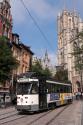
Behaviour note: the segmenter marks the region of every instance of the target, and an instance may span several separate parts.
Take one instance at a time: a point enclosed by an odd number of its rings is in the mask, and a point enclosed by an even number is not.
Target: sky
[[[57,65],[57,47],[58,43],[57,34],[58,34],[57,29],[57,15],[64,9],[64,5],[66,9],[72,12],[74,7],[80,15],[80,16],[83,20],[83,12],[82,14],[83,8],[83,0],[23,0],[24,2],[24,3],[29,10],[30,13],[37,23],[40,28],[44,34],[46,38],[46,39],[44,38],[37,27],[34,22],[31,18],[27,11],[24,7],[20,0],[11,0],[11,9],[13,20],[13,32],[19,34],[20,38],[21,41],[26,45],[31,47],[31,49],[37,57],[41,58],[44,56],[46,49],[48,52],[48,54],[52,65]]]

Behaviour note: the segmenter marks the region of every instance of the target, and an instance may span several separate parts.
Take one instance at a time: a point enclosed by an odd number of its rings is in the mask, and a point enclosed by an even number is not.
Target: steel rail
[[[25,125],[30,125],[42,118],[47,115],[49,114],[47,113],[50,113],[54,111],[55,110],[57,110],[55,109],[53,110],[52,110],[46,113],[39,117],[27,124]],[[56,117],[58,117],[61,113],[62,112],[67,108],[70,106],[68,104],[66,107],[61,110],[57,115],[56,113]],[[55,119],[55,115],[50,121],[46,123],[46,125],[50,125],[50,123]]]

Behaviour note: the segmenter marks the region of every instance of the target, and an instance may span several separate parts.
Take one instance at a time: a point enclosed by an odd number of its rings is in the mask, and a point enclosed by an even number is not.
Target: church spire
[[[50,60],[48,56],[48,54],[47,49],[45,53],[44,60],[43,59],[44,62],[44,66],[45,68],[48,67]]]

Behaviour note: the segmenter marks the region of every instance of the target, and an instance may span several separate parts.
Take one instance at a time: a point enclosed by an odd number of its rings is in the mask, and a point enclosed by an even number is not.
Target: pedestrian
[[[5,98],[6,94],[4,92],[3,97],[3,101],[5,107]]]
[[[75,93],[76,97],[76,100],[78,100],[79,96],[78,92]]]
[[[77,91],[75,94],[76,98],[77,101]]]
[[[83,99],[83,92],[81,92],[81,99]]]
[[[0,98],[0,108],[1,106],[1,96]]]

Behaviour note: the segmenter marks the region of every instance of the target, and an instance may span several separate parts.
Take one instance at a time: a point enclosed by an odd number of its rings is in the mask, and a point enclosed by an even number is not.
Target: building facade
[[[18,68],[12,72],[14,73],[12,74],[18,75],[22,73],[24,73],[28,71],[30,71],[30,70],[32,63],[32,59],[33,53],[30,48],[31,47],[29,47],[25,45],[21,42],[20,43],[19,36],[18,34],[12,34],[12,47],[13,55],[17,60],[19,64]]]
[[[3,83],[1,86],[0,84],[0,96],[2,93],[2,96],[4,92],[9,93],[10,86],[13,86],[14,81],[13,81],[14,76],[16,76],[22,73],[24,73],[30,70],[32,62],[32,59],[33,53],[30,48],[31,47],[29,47],[25,45],[21,42],[20,43],[19,36],[20,35],[13,33],[12,32],[12,20],[11,9],[10,0],[0,0],[0,36],[4,36],[8,38],[9,42],[10,44],[11,42],[11,47],[13,54],[13,55],[17,60],[19,64],[18,68],[15,71],[14,69],[11,75],[11,79],[10,81],[6,81],[5,85],[3,87]]]
[[[73,52],[73,40],[78,33],[79,32],[83,30],[83,23],[80,18],[78,13],[74,11],[72,12],[65,10],[63,12],[58,15],[58,65],[62,67],[65,67],[63,68],[68,70],[68,77],[69,79],[72,83],[73,88],[73,92],[76,91],[77,91],[77,86],[76,81],[80,80],[79,79],[79,76],[74,67],[75,66],[74,62],[74,58],[71,53]]]
[[[11,12],[10,8],[11,10],[10,1],[8,0],[2,0],[4,1],[0,2],[0,36],[5,36],[10,39],[11,42],[12,39],[12,17]]]
[[[1,0],[0,3],[0,36],[4,36],[8,38],[12,45],[13,56],[16,57],[17,61],[19,62],[19,66],[17,70],[16,69],[15,74],[19,74],[30,70],[32,57],[33,53],[30,49],[31,48],[27,46],[22,43],[20,43],[19,39],[19,35],[14,33],[12,33],[12,18],[11,9],[10,0]]]

